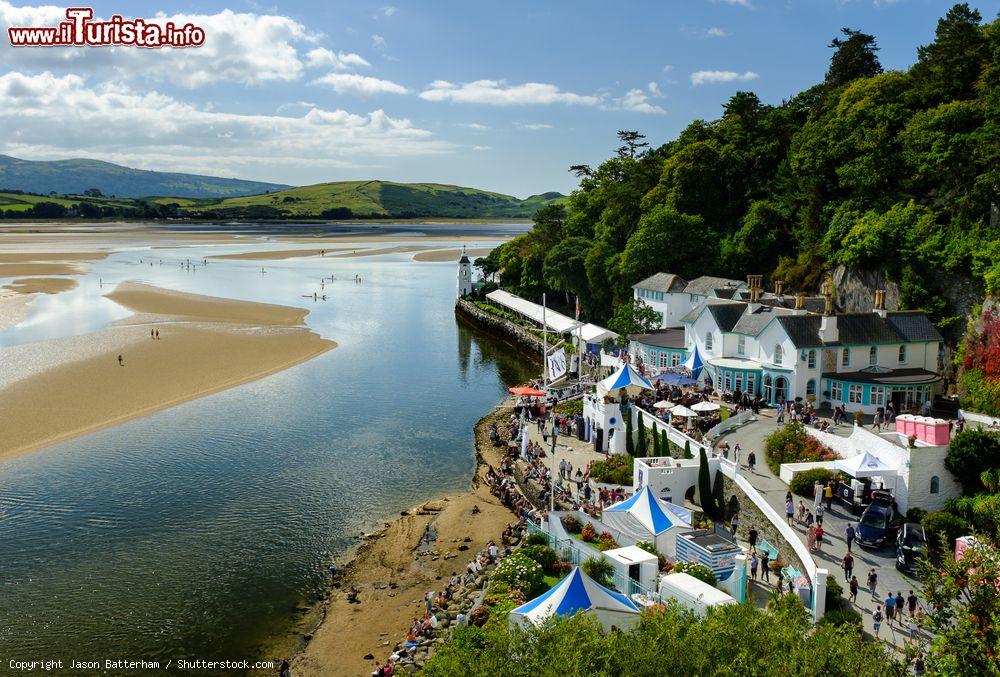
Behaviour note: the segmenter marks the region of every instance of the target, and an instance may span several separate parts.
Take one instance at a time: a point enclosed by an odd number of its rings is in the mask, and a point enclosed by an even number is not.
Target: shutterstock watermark
[[[71,8],[66,9],[66,20],[53,27],[8,27],[8,37],[12,47],[107,46],[130,46],[148,48],[177,48],[198,47],[205,43],[205,29],[190,23],[180,26],[171,21],[160,23],[139,18],[127,19],[117,14],[106,20],[93,21],[93,8]]]

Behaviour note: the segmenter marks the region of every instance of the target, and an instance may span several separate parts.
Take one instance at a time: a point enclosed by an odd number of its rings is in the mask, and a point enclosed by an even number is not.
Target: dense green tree
[[[660,314],[642,300],[636,299],[629,303],[618,306],[615,314],[608,323],[608,327],[624,337],[634,334],[647,333],[658,327],[661,320]]]
[[[567,306],[571,301],[570,294],[585,294],[587,289],[586,257],[590,247],[589,241],[581,237],[568,237],[558,242],[545,256],[543,266],[543,274],[545,283],[548,288],[564,292]]]
[[[846,27],[841,29],[844,38],[834,38],[829,46],[835,51],[825,78],[827,84],[835,87],[843,85],[860,78],[864,78],[879,74],[883,69],[877,58],[878,47],[875,37]]]
[[[968,494],[976,493],[984,489],[981,479],[982,471],[1000,467],[1000,433],[979,429],[968,428],[955,435],[951,440],[945,462],[947,468],[963,486],[964,491]]]
[[[918,60],[912,71],[922,95],[931,100],[946,101],[975,97],[975,87],[982,73],[989,49],[986,37],[980,25],[982,17],[978,11],[970,8],[966,2],[952,7],[945,16],[938,21],[934,42],[918,48]]]

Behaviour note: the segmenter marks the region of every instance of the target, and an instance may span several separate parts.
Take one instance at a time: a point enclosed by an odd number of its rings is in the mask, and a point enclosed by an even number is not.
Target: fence
[[[574,538],[557,538],[532,522],[528,522],[528,533],[536,533],[544,535],[547,539],[549,546],[555,550],[563,561],[568,561],[574,566],[582,566],[587,559],[601,556],[600,551],[593,549]],[[663,603],[664,601],[657,591],[647,589],[637,581],[623,574],[619,570],[614,570],[610,577],[611,581],[611,587],[632,599],[637,595],[643,596],[654,603]]]
[[[737,414],[731,416],[727,419],[721,422],[709,430],[705,435],[713,440],[722,435],[752,420],[754,416],[752,410],[745,410]]]

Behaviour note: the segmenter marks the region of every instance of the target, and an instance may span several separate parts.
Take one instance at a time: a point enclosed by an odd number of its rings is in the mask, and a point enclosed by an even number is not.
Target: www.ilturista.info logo
[[[68,20],[54,27],[8,27],[9,43],[14,47],[97,46],[131,46],[149,48],[170,47],[174,48],[197,47],[205,43],[205,30],[190,23],[179,26],[170,21],[159,23],[142,19],[126,19],[119,15],[113,15],[108,21],[93,21],[93,8],[68,8],[65,13]]]

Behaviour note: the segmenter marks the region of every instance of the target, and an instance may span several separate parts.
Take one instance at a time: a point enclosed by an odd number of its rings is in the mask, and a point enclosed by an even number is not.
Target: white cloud
[[[360,67],[366,67],[371,66],[369,62],[359,55],[355,53],[346,53],[342,52],[336,53],[326,48],[319,47],[311,50],[306,54],[306,63],[308,67],[315,68],[332,68],[338,70],[345,70]]]
[[[385,50],[387,46],[386,40],[381,35],[377,34],[372,34],[372,44],[374,48],[381,50]]]
[[[673,65],[667,64],[662,69],[664,73],[665,73],[669,72],[673,70]]]
[[[277,81],[291,81],[301,77],[303,66],[297,47],[316,42],[320,37],[292,18],[273,14],[238,13],[227,9],[215,14],[157,14],[147,20],[163,24],[169,20],[181,25],[191,23],[205,29],[207,37],[204,46],[184,49],[145,49],[129,47],[84,47],[37,49],[5,49],[3,55],[4,64],[12,68],[36,71],[68,71],[79,74],[95,74],[116,78],[146,78],[156,81],[166,81],[186,87],[201,87],[225,80],[253,85]],[[65,19],[64,8],[49,6],[16,7],[5,0],[0,0],[0,35],[5,35],[8,26],[54,26]]]
[[[493,149],[493,147],[492,146],[484,145],[475,145],[471,147],[473,151],[488,151]]]
[[[82,156],[99,157],[135,166],[232,176],[236,175],[275,176],[275,167],[299,168],[303,166],[330,167],[350,166],[379,157],[415,156],[451,152],[454,146],[413,125],[409,119],[391,117],[380,109],[363,114],[312,107],[299,116],[233,113],[202,109],[155,91],[138,91],[120,83],[106,83],[91,87],[80,76],[10,72],[0,76],[0,128],[8,130],[0,139],[0,152],[37,159]]]
[[[741,73],[732,71],[712,70],[702,70],[691,73],[690,78],[693,85],[697,86],[707,84],[711,84],[724,83],[738,81],[748,81],[757,79],[759,75],[752,71],[748,71]]]
[[[554,126],[550,124],[542,123],[530,123],[518,122],[514,121],[513,124],[515,128],[523,130],[534,131],[550,129]]]
[[[380,9],[381,14],[386,17],[391,17],[397,12],[397,8],[393,6],[387,6]]]
[[[561,90],[555,85],[544,83],[526,83],[515,85],[508,85],[504,80],[485,80],[456,84],[442,80],[433,81],[419,96],[423,99],[436,102],[443,101],[501,106],[536,104],[544,105],[558,103],[574,105],[596,106],[601,104],[601,97],[590,95],[582,95]]]
[[[490,127],[486,125],[479,123],[459,123],[458,126],[463,127],[477,131],[486,131],[490,129]]]
[[[753,8],[753,6],[749,0],[713,0],[716,2],[721,2],[725,4],[742,6],[746,8]]]
[[[649,102],[646,92],[641,89],[631,89],[622,97],[613,99],[610,104],[605,106],[606,109],[649,114],[662,114],[666,111],[661,107]]]
[[[730,35],[728,31],[720,27],[710,27],[705,33],[707,37],[726,37]]]
[[[403,86],[391,81],[352,73],[330,73],[314,80],[312,84],[327,85],[339,94],[350,94],[367,97],[382,94],[405,94],[408,90]]]
[[[658,97],[662,97],[663,95],[659,87],[658,83],[652,81],[648,83],[647,88],[651,96]]]

